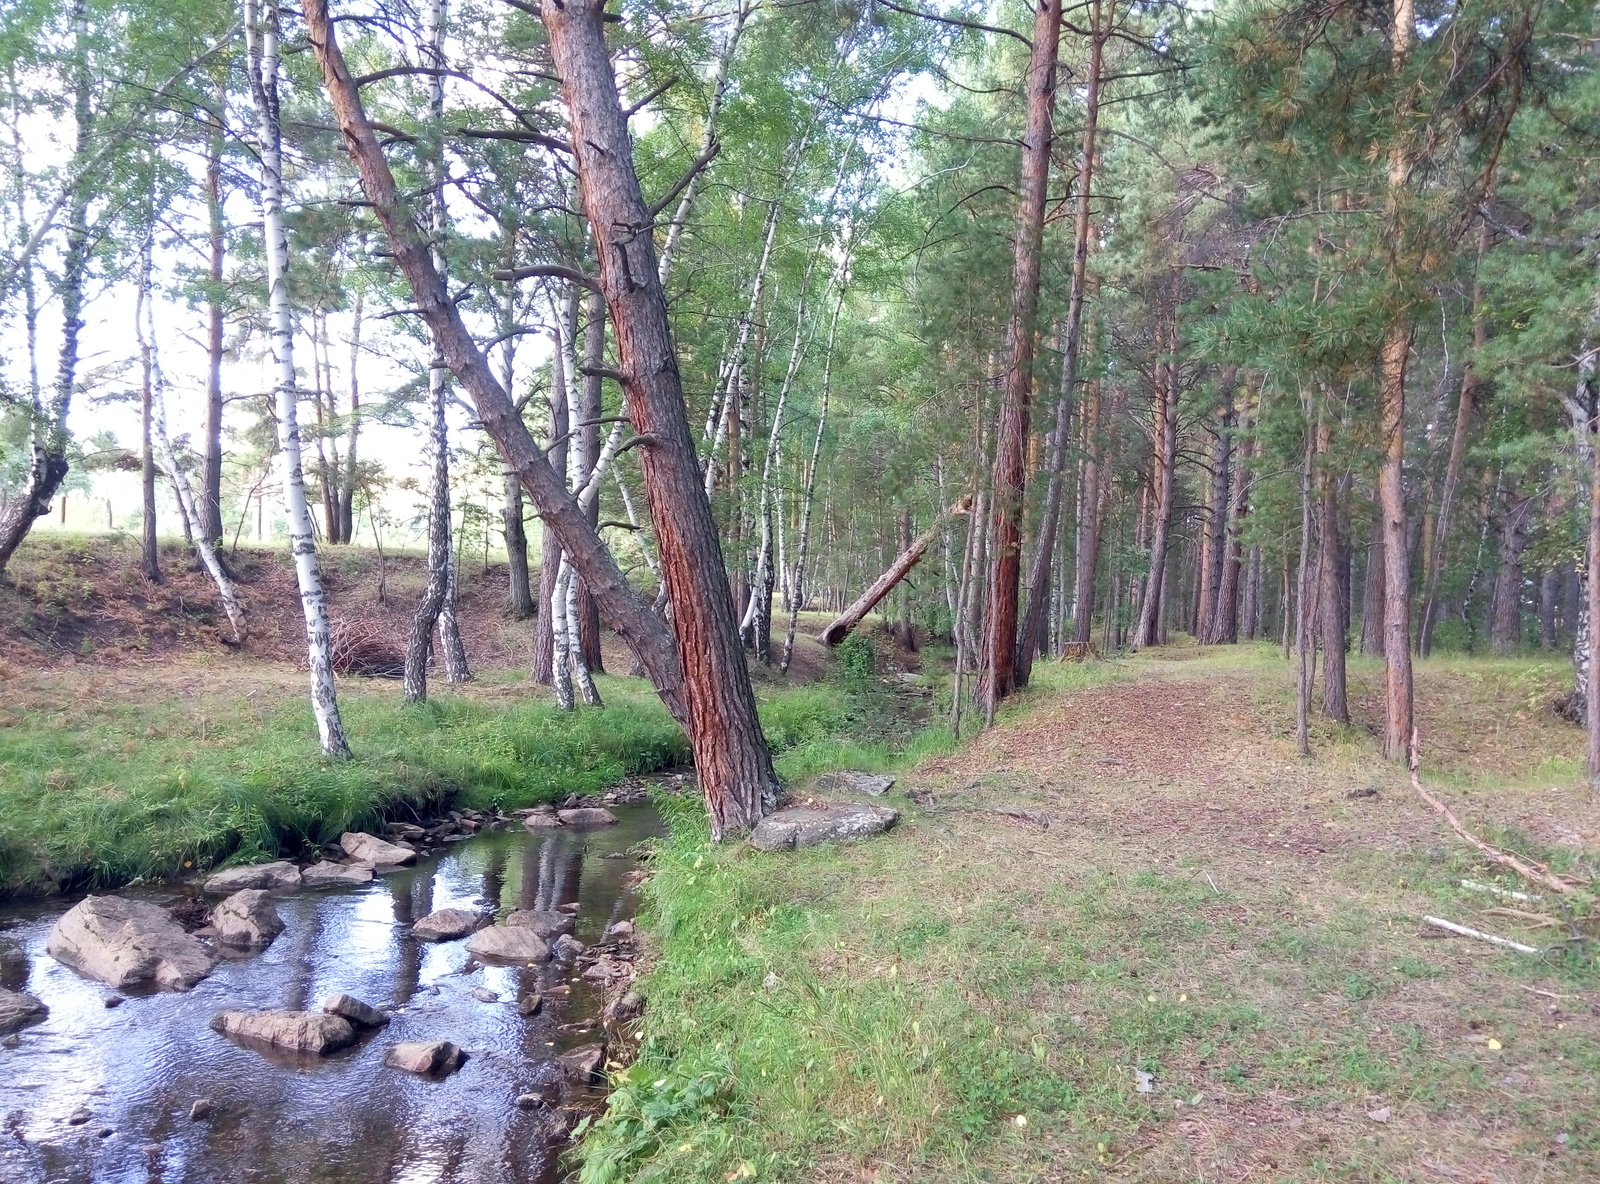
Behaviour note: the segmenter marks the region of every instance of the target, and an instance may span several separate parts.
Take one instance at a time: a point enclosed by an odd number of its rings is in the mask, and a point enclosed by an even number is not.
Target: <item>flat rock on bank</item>
[[[153,904],[116,897],[87,897],[61,917],[48,939],[46,950],[61,962],[84,975],[120,988],[149,982],[166,989],[186,990],[205,977],[214,968],[214,957],[199,940],[187,933],[166,910]]]
[[[851,802],[831,802],[788,807],[768,816],[755,827],[749,837],[750,844],[766,852],[808,847],[826,842],[858,839],[884,832],[898,820],[899,813],[892,809]]]
[[[229,895],[247,889],[259,889],[281,891],[290,890],[301,885],[301,873],[294,863],[286,861],[277,861],[271,863],[228,868],[213,874],[204,883],[204,892],[217,895]]]
[[[36,998],[30,995],[6,989],[0,989],[0,1035],[8,1035],[34,1023],[42,1021],[48,1014],[48,1007]]]
[[[352,1044],[356,1036],[351,1023],[341,1016],[318,1012],[268,1010],[264,1011],[223,1011],[212,1018],[210,1026],[223,1035],[261,1042],[282,1049],[326,1055]]]

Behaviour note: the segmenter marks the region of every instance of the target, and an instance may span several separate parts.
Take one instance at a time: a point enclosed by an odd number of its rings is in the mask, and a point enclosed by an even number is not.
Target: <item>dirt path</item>
[[[1055,1054],[1068,1081],[1112,1068],[1112,1089],[1082,1117],[1123,1134],[1087,1165],[1072,1121],[1055,1143],[1012,1145],[999,1179],[1052,1179],[1107,1170],[1138,1179],[1592,1180],[1600,1176],[1600,979],[1592,961],[1523,958],[1465,940],[1428,940],[1419,922],[1425,912],[1549,945],[1559,932],[1484,911],[1504,903],[1460,889],[1460,878],[1489,879],[1360,733],[1319,732],[1313,762],[1294,756],[1281,670],[1235,659],[1138,662],[1114,684],[1047,698],[951,756],[923,764],[913,779],[934,801],[918,825],[943,834],[949,859],[975,858],[978,891],[1025,909],[1038,944],[1061,943],[1060,918],[1076,914],[1092,970],[1077,981],[1038,982],[1022,998],[991,1003],[997,1019],[1073,1033],[1080,1042]],[[1570,774],[1582,736],[1543,715],[1526,667],[1479,665],[1469,685],[1449,666],[1425,668],[1419,693],[1423,734],[1436,736],[1443,791],[1476,826],[1513,827],[1528,843],[1595,852],[1600,810]],[[1138,1094],[1134,1069],[1153,1073],[1154,1092]],[[1076,1081],[1091,1096],[1106,1083]]]

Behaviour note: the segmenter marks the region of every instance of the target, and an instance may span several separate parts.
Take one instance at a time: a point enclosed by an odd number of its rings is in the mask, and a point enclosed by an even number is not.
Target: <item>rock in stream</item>
[[[86,976],[118,988],[147,983],[174,990],[187,990],[209,974],[216,963],[213,954],[197,939],[186,932],[166,910],[154,904],[112,896],[102,897],[89,896],[61,917],[48,939],[47,951],[59,961]]]

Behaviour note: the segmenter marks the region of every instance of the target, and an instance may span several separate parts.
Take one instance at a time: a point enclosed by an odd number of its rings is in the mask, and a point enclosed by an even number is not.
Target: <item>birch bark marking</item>
[[[283,180],[278,88],[279,62],[279,0],[267,0],[264,11],[257,0],[243,0],[250,84],[258,118],[259,153],[261,164],[261,205],[266,253],[271,350],[277,371],[276,393],[279,443],[284,459],[284,488],[291,547],[306,625],[312,707],[325,757],[348,758],[351,754],[338,709],[332,665],[330,629],[314,539],[314,529],[305,494],[297,413],[298,394],[293,356],[292,315],[288,282],[288,248],[282,213]]]
[[[1016,689],[1015,664],[1021,567],[1021,527],[1040,276],[1040,261],[1052,138],[1052,124],[1063,0],[1041,0],[1035,15],[1027,81],[1028,103],[1015,231],[1011,309],[1007,328],[1005,376],[992,480],[992,532],[987,657],[983,688],[987,717],[992,718],[996,704]]]
[[[641,449],[651,515],[657,530],[664,578],[673,608],[672,621],[688,704],[688,728],[714,840],[745,831],[774,808],[779,787],[759,721],[735,621],[731,595],[710,504],[690,430],[651,234],[652,221],[633,167],[630,142],[604,38],[602,4],[596,0],[542,0],[541,13],[566,102],[585,209],[595,237],[602,286],[614,326],[627,409],[634,428],[646,441]]]

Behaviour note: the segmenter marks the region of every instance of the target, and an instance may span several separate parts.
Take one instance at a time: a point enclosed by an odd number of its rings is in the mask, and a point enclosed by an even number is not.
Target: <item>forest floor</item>
[[[1123,662],[1048,668],[993,730],[904,774],[903,824],[879,841],[777,857],[705,847],[686,818],[651,882],[662,957],[651,979],[645,1058],[622,1079],[584,1178],[865,1181],[1245,1180],[1588,1181],[1600,1176],[1600,975],[1594,943],[1565,945],[1563,927],[1505,914],[1506,901],[1461,888],[1462,878],[1518,889],[1465,848],[1374,748],[1379,667],[1352,663],[1353,728],[1316,727],[1311,760],[1296,758],[1286,668],[1269,648],[1174,649]],[[1438,659],[1418,666],[1418,716],[1427,780],[1479,832],[1565,869],[1595,871],[1600,809],[1579,776],[1582,735],[1549,711],[1567,676],[1562,661]],[[1428,913],[1554,949],[1534,958],[1424,929]],[[630,1113],[667,1120],[629,1126]]]

